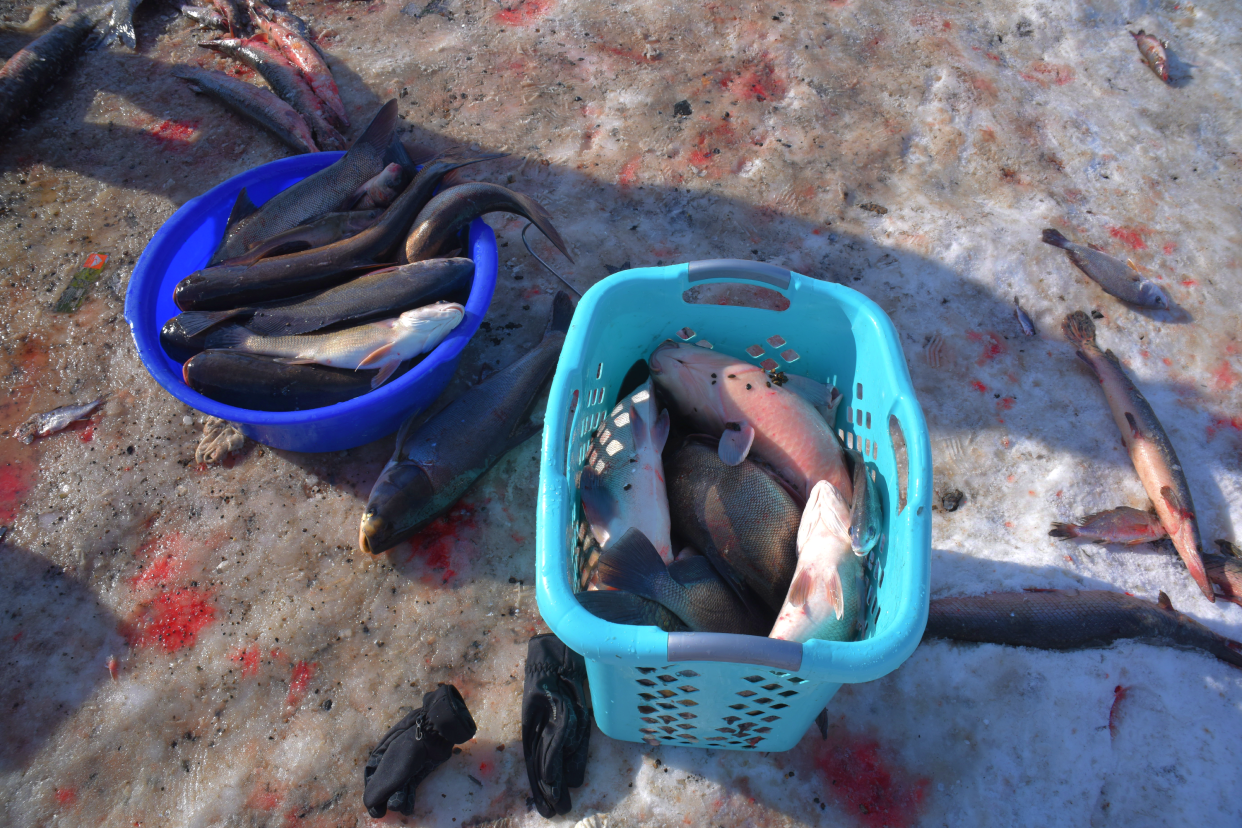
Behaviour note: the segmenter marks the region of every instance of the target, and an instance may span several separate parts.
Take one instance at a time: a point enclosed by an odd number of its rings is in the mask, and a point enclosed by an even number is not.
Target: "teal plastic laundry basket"
[[[585,656],[596,723],[614,739],[725,749],[784,751],[796,744],[842,683],[870,682],[896,669],[917,647],[926,623],[929,597],[931,459],[926,427],[894,328],[883,310],[859,292],[763,263],[734,260],[715,260],[619,272],[595,285],[580,301],[552,383],[543,436],[537,523],[537,602],[545,622],[569,647]],[[868,558],[864,630],[855,642],[811,641],[805,644],[719,633],[667,633],[655,628],[608,623],[587,612],[574,597],[581,507],[576,484],[592,433],[615,404],[618,386],[631,365],[673,337],[759,364],[834,384],[844,394],[835,425],[844,442],[865,454],[884,502],[884,532]],[[788,308],[779,311],[745,304],[746,287],[715,304],[702,303],[706,285],[730,282],[763,287],[788,299]]]

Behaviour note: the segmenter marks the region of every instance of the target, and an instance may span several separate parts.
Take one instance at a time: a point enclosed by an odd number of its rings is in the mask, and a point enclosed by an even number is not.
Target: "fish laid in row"
[[[72,69],[88,39],[108,7],[95,7],[89,11],[74,13],[8,59],[0,70],[0,132],[11,130],[21,118],[44,100],[49,90],[61,76]]]
[[[235,351],[208,350],[189,357],[182,367],[183,380],[188,387],[214,400],[243,409],[281,412],[309,410],[347,401],[370,391],[376,371],[340,369],[308,364],[294,365],[277,362],[269,358]],[[408,367],[404,366],[393,376],[400,376]]]
[[[172,69],[173,75],[188,82],[195,93],[209,95],[231,110],[266,130],[293,149],[300,152],[319,152],[307,123],[292,107],[268,90],[236,79],[222,72],[189,66],[177,66]]]

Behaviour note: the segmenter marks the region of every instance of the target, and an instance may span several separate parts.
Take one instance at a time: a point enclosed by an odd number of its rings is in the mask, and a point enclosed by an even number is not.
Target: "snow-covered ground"
[[[459,142],[512,155],[466,176],[504,183],[543,202],[578,261],[571,267],[541,238],[535,248],[582,289],[621,267],[723,257],[759,258],[858,288],[886,308],[899,330],[932,434],[937,492],[963,491],[960,509],[934,513],[933,596],[1074,585],[1171,596],[1174,606],[1223,634],[1242,639],[1242,607],[1204,601],[1174,556],[1146,546],[1116,552],[1047,538],[1050,522],[1146,500],[1098,388],[1058,331],[1069,310],[1097,310],[1100,343],[1118,354],[1156,410],[1186,467],[1205,540],[1233,538],[1242,510],[1240,213],[1242,13],[1233,2],[699,3],[448,0],[382,3],[290,2],[321,34],[357,130],[383,101],[398,96],[408,140],[440,148]],[[155,230],[180,204],[223,179],[287,153],[271,139],[189,91],[168,72],[172,62],[222,63],[171,5],[147,3],[138,10],[139,53],[94,52],[0,148],[1,431],[44,409],[109,394],[92,423],[31,445],[0,439],[0,523],[12,527],[0,552],[0,822],[13,826],[368,825],[361,803],[362,763],[379,736],[439,680],[460,687],[479,725],[479,737],[420,787],[413,825],[534,825],[520,753],[520,688],[526,639],[543,629],[533,594],[536,439],[513,452],[417,541],[374,559],[357,552],[358,516],[392,441],[333,455],[299,455],[250,445],[230,468],[195,466],[201,416],[170,399],[143,370],[121,315],[128,271]],[[564,825],[592,816],[591,825],[1151,825],[1240,822],[1235,770],[1242,756],[1242,673],[1207,656],[1126,643],[1107,650],[1060,654],[932,642],[884,680],[845,688],[832,700],[827,742],[813,729],[792,752],[756,755],[616,743],[596,732],[587,778]],[[520,245],[521,221],[495,216],[503,267],[489,325],[469,347],[453,392],[519,356],[541,333],[555,283]],[[1121,306],[1038,238],[1046,226],[1130,260],[1174,297],[1178,311],[1143,313]],[[68,318],[50,307],[87,253],[113,256],[86,306]],[[1170,41],[1176,84],[1165,87],[1141,61],[1128,31],[1142,27]],[[1018,295],[1040,334],[1025,339],[1011,313]],[[24,40],[0,33],[5,56]]]

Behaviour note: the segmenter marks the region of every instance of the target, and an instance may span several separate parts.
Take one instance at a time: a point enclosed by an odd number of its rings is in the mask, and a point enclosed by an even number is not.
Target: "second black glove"
[[[567,648],[554,634],[533,637],[528,644],[522,711],[523,751],[532,794],[539,813],[546,818],[567,813],[571,806],[569,788],[583,785],[591,728],[591,716],[586,707],[586,669],[583,657]]]

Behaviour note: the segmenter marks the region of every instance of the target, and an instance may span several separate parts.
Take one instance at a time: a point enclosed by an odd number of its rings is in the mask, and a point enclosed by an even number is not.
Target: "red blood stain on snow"
[[[480,775],[486,777],[491,775],[495,768],[492,763],[485,761],[479,764],[478,769]]]
[[[736,97],[760,102],[781,99],[787,94],[787,82],[782,78],[766,54],[757,60],[744,62],[740,69],[724,73],[719,80],[720,87],[727,90]]]
[[[987,331],[985,335],[971,330],[966,336],[972,341],[985,343],[980,357],[976,360],[976,364],[981,366],[1007,351],[1002,337],[993,331]]]
[[[1115,739],[1118,724],[1120,720],[1119,711],[1119,707],[1121,703],[1126,697],[1129,689],[1121,685],[1117,685],[1114,689],[1114,699],[1109,711],[1108,724],[1110,733],[1110,737]]]
[[[421,558],[428,568],[442,572],[441,584],[446,582],[457,574],[451,567],[451,555],[459,535],[465,531],[473,532],[478,526],[474,516],[476,507],[463,501],[455,505],[449,512],[435,520],[417,535],[410,539],[411,553],[406,562]]]
[[[815,765],[825,779],[824,792],[848,812],[853,813],[866,828],[906,828],[917,824],[921,815],[929,780],[894,764],[878,741],[869,737],[850,733],[841,726],[830,730],[829,737],[814,759]]]
[[[1046,88],[1051,82],[1060,87],[1074,81],[1074,71],[1071,66],[1062,64],[1048,63],[1041,61],[1034,61],[1029,68],[1029,72],[1020,72],[1019,75],[1025,80],[1036,83]],[[988,57],[994,60],[999,59],[989,53]]]
[[[642,53],[637,52],[620,47],[601,46],[599,48],[603,51],[609,54],[638,63],[649,64],[657,62],[658,58],[654,57],[650,57]]]
[[[1013,409],[1015,402],[1015,398],[1009,397],[1004,397],[996,402],[998,410],[1004,411],[1008,411]]]
[[[77,791],[73,788],[55,788],[55,798],[58,804],[65,806],[71,806],[77,802]]]
[[[1212,421],[1206,428],[1206,436],[1208,440],[1213,439],[1219,431],[1229,428],[1242,433],[1242,416],[1236,416],[1231,418],[1225,417],[1214,417]]]
[[[288,707],[297,707],[305,697],[309,683],[318,668],[318,662],[309,663],[304,661],[298,661],[293,668],[287,700]]]
[[[257,784],[245,804],[246,809],[269,811],[276,809],[281,803],[284,797],[284,790],[274,789],[273,784],[269,782],[261,786]]]
[[[209,591],[193,587],[185,587],[164,592],[141,604],[119,626],[119,631],[131,647],[142,649],[159,646],[169,653],[194,645],[200,632],[215,620],[216,610]]]
[[[0,466],[0,523],[8,524],[14,519],[23,504],[28,493],[35,483],[39,473],[38,464],[17,462]]]
[[[1170,255],[1177,249],[1177,244],[1173,242],[1168,242],[1163,245],[1162,250],[1165,255]]]
[[[139,573],[130,579],[131,586],[136,589],[157,587],[175,581],[183,574],[185,567],[185,548],[186,540],[180,532],[172,532],[164,535],[158,535],[147,540],[135,551],[135,559],[150,562],[141,566]]]
[[[196,120],[186,121],[166,120],[146,128],[146,134],[157,143],[165,148],[175,151],[185,150],[192,142],[200,122]]]
[[[525,0],[514,8],[502,10],[495,15],[493,19],[502,24],[509,25],[526,25],[532,23],[546,14],[552,5],[552,0]]]
[[[1191,279],[1181,280],[1181,285],[1185,287],[1197,287],[1199,283],[1197,280]]]
[[[618,177],[618,184],[623,190],[633,186],[636,181],[642,158],[641,155],[628,160],[622,167]]]
[[[1231,389],[1239,377],[1227,360],[1222,360],[1218,368],[1212,372],[1215,388],[1221,391]]]
[[[669,258],[674,256],[678,253],[676,249],[666,245],[659,245],[651,249],[651,254],[656,257],[661,258]]]
[[[260,647],[256,644],[245,648],[239,647],[229,656],[230,660],[238,663],[241,667],[241,674],[243,678],[257,674],[261,655]]]
[[[983,383],[977,380],[971,382],[971,387],[978,392],[985,393],[989,388]]]
[[[82,443],[88,443],[92,441],[94,435],[96,422],[93,418],[88,420],[84,421],[79,438]]]
[[[1144,250],[1147,246],[1143,237],[1152,233],[1151,229],[1144,227],[1135,227],[1131,228],[1123,227],[1109,227],[1109,233],[1115,238],[1121,241],[1134,250]]]

